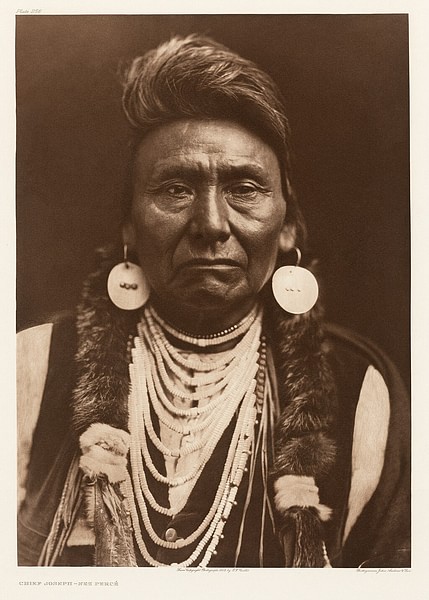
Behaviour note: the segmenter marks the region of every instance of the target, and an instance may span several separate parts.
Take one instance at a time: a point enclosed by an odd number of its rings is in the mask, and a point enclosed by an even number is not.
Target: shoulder
[[[406,524],[406,500],[400,499],[406,497],[409,486],[408,476],[409,458],[410,416],[409,396],[396,367],[386,355],[372,342],[358,334],[334,325],[327,325],[326,330],[327,349],[335,376],[341,381],[339,392],[340,414],[347,422],[346,446],[350,468],[350,484],[348,496],[347,516],[343,532],[343,543],[350,539],[350,548],[359,555],[360,536],[368,535],[368,524],[371,523],[374,531],[374,552],[379,551],[378,544],[393,537],[398,527],[390,513],[395,514],[388,507],[394,503]],[[354,400],[347,396],[347,378],[352,376],[352,370],[358,370],[360,383],[356,387]]]
[[[325,324],[325,331],[327,350],[334,365],[345,367],[353,363],[355,365],[360,364],[366,373],[367,366],[372,365],[380,374],[391,393],[400,394],[407,397],[407,393],[402,378],[393,362],[390,359],[376,344],[367,338],[355,332],[341,326],[331,323]]]
[[[48,369],[49,357],[54,323],[45,323],[18,332],[16,349],[17,351],[16,370],[17,374],[17,389],[18,409],[25,411],[26,415],[34,412],[41,399]]]
[[[379,423],[383,431],[387,426],[392,437],[397,435],[397,442],[402,440],[405,448],[409,434],[410,406],[409,394],[396,367],[387,355],[374,343],[361,335],[336,325],[328,324],[326,328],[326,334],[327,354],[338,385],[340,408],[344,415],[348,414],[351,419],[351,424],[356,426],[371,419],[373,423]]]
[[[19,332],[17,336],[17,360],[16,365],[17,387],[17,426],[18,448],[18,498],[19,502],[23,501],[29,458],[33,436],[39,413],[48,367],[49,352],[53,327],[53,323],[46,323]]]
[[[43,373],[46,374],[53,327],[53,323],[46,323],[17,332],[17,383],[27,385],[31,383],[36,385],[44,380]]]
[[[373,388],[375,396],[379,394],[383,383],[388,396],[390,408],[390,417],[389,424],[391,429],[405,448],[409,443],[410,417],[410,395],[398,370],[389,357],[375,344],[363,336],[337,325],[330,324],[326,326],[326,336],[328,352],[334,373],[343,388],[347,386],[348,378],[356,377],[355,372],[359,372],[357,376],[361,381],[359,392],[366,376],[366,390]],[[369,366],[373,367],[374,371],[368,371]]]
[[[17,333],[17,343],[16,347],[17,355],[16,363],[17,377],[18,401],[23,402],[32,399],[31,406],[41,396],[50,366],[65,355],[70,354],[70,350],[74,352],[74,319],[73,314],[68,312],[55,315],[49,322],[33,326],[22,330]]]
[[[74,320],[71,314],[63,315],[53,317],[51,322],[33,326],[18,332],[16,348],[17,416],[18,462],[18,498],[22,500],[27,476],[28,466],[34,435],[41,411],[44,397],[48,387],[55,387],[55,381],[67,377],[67,373],[71,366],[74,349]]]

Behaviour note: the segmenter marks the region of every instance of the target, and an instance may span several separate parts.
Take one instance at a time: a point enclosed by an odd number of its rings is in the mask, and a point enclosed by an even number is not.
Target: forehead
[[[251,168],[257,173],[268,176],[280,176],[278,161],[276,155],[270,146],[253,133],[236,123],[228,121],[192,120],[180,120],[160,126],[146,136],[141,143],[136,153],[136,164],[137,176],[155,176],[175,168],[180,169],[195,169],[201,172],[207,171],[226,171],[237,168]]]

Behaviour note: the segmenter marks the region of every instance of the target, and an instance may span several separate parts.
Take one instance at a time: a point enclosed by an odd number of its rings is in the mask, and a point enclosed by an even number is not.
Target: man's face
[[[144,138],[136,155],[134,188],[131,223],[136,248],[141,265],[155,295],[163,304],[173,303],[181,309],[220,310],[252,302],[273,271],[277,255],[279,236],[284,223],[286,205],[282,192],[280,171],[277,157],[271,148],[258,137],[234,122],[202,120],[179,120],[159,127]]]

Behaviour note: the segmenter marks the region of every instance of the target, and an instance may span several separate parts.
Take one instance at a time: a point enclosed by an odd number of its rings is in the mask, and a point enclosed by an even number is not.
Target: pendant
[[[302,314],[308,312],[316,303],[318,296],[318,284],[316,279],[312,273],[306,269],[298,266],[283,266],[276,270],[272,278],[272,288],[274,296],[278,304],[287,312],[293,314]]]
[[[108,294],[112,302],[119,308],[123,310],[135,310],[143,306],[149,298],[150,288],[141,268],[136,264],[129,262],[122,262],[114,267],[111,271],[108,278],[107,285]]]

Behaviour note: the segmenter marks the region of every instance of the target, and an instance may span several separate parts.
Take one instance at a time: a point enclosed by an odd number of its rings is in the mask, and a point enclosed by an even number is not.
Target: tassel
[[[105,480],[100,478],[95,485],[95,521],[94,526],[96,539],[95,550],[95,566],[125,566],[132,567],[137,566],[133,544],[132,531],[127,513],[123,504],[121,493]]]
[[[89,480],[86,483],[84,478],[85,483],[82,487],[82,495],[83,499],[84,515],[87,523],[90,528],[94,529],[95,507],[95,481]]]
[[[314,568],[321,568],[325,566],[324,547],[321,524],[316,511],[314,508],[292,508],[284,515],[280,532],[280,537],[283,543],[284,548],[290,547],[290,536],[294,537],[292,567],[299,568],[305,567]]]
[[[93,423],[80,437],[80,443],[82,454],[80,461],[80,468],[84,472],[87,483],[84,493],[86,515],[88,520],[88,525],[93,527],[95,536],[95,566],[137,566],[133,547],[132,532],[127,512],[124,506],[124,499],[121,493],[119,483],[127,478],[127,454],[129,446],[129,434],[125,431],[103,423]]]

